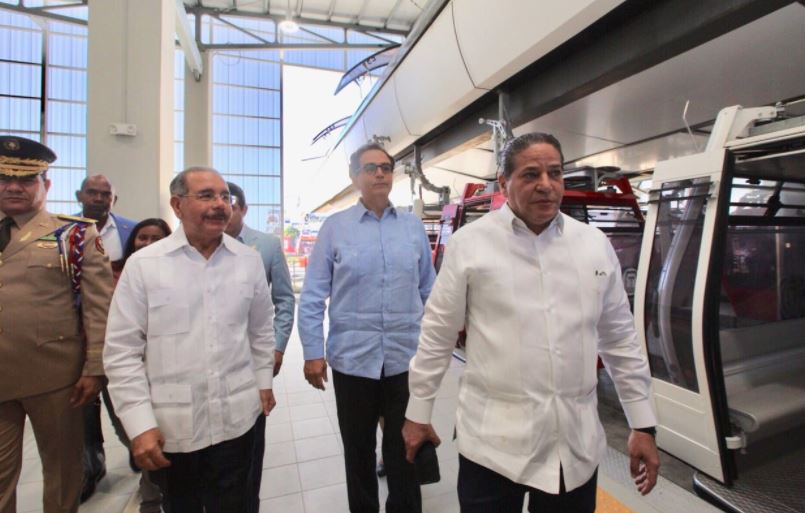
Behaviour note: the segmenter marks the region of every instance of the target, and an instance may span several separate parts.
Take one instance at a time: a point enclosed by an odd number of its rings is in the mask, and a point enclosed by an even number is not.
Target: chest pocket
[[[231,285],[234,289],[234,297],[227,294],[222,294],[218,295],[216,303],[222,320],[227,324],[239,324],[247,321],[249,312],[254,295],[254,287],[251,283],[247,283],[242,281],[237,281]]]
[[[391,254],[391,262],[393,270],[402,271],[407,273],[411,273],[416,269],[418,269],[419,259],[420,258],[418,245],[408,241],[399,241],[391,246],[390,252]]]
[[[39,247],[40,242],[34,242],[28,256],[26,273],[27,281],[35,287],[31,301],[38,303],[36,328],[37,340],[37,345],[74,339],[78,334],[78,318],[74,309],[72,300],[73,296],[70,290],[70,283],[66,273],[62,271],[57,249],[53,247]],[[46,245],[55,244],[48,241],[40,244]]]
[[[29,281],[35,285],[41,286],[47,289],[52,289],[56,283],[63,282],[70,284],[66,273],[62,271],[58,250],[54,247],[52,248],[48,247],[44,248],[37,246],[41,243],[35,242],[30,250],[27,263],[27,273]],[[41,244],[52,244],[49,242]]]
[[[184,333],[189,331],[189,307],[183,293],[173,289],[157,289],[148,292],[148,335],[160,336]]]
[[[334,278],[347,278],[358,279],[369,270],[365,268],[373,258],[379,258],[379,252],[376,247],[369,245],[348,245],[344,244],[335,248],[333,259],[333,270]]]

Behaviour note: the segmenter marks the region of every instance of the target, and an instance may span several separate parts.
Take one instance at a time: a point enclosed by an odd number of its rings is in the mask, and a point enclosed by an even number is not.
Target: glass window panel
[[[86,102],[87,89],[86,82],[87,74],[85,70],[75,70],[51,67],[48,71],[48,97],[51,99],[61,99]]]
[[[50,31],[59,33],[75,35],[86,36],[88,28],[86,25],[81,25],[49,20],[47,23]],[[60,10],[60,13],[72,17],[87,20],[87,8],[64,9]]]
[[[279,117],[280,94],[277,92],[265,90],[257,90],[257,99],[256,103],[257,107],[257,115],[264,117]]]
[[[55,34],[51,34],[48,41],[49,65],[53,65],[80,68],[86,68],[87,64],[87,46],[88,42],[86,38],[67,35]]]
[[[34,100],[4,97],[0,97],[0,131],[7,133],[17,131],[22,131],[39,132],[40,128],[40,100]]]
[[[258,155],[259,149],[256,147],[245,147],[243,151],[243,168],[244,173],[257,174],[261,171],[259,166]]]
[[[37,65],[21,64],[4,62],[0,62],[0,95],[10,95],[36,97],[40,97],[41,85],[41,67]]]
[[[174,111],[174,141],[184,141],[184,113],[180,111]]]
[[[40,30],[39,26],[28,16],[14,13],[13,12],[0,10],[0,25],[38,31]],[[17,3],[6,0],[5,3]]]
[[[184,80],[174,80],[174,110],[179,111],[184,110]]]
[[[48,131],[52,132],[74,134],[86,134],[86,104],[80,103],[70,103],[52,100],[48,104]]]
[[[693,310],[693,293],[698,266],[704,220],[710,182],[697,179],[663,183],[660,195],[655,233],[649,265],[645,314],[646,336],[650,368],[653,376],[698,393],[698,385],[693,356],[692,320]]]
[[[179,172],[184,169],[184,154],[183,156],[184,144],[181,142],[174,142],[174,168],[175,172]]]
[[[55,152],[58,157],[56,164],[59,167],[82,168],[86,169],[86,141],[85,137],[48,134],[48,146]]]
[[[731,209],[723,259],[722,281],[721,328],[744,328],[766,323],[772,323],[805,317],[805,258],[805,209],[805,183],[790,181],[747,180],[743,178],[733,178],[731,201],[752,204],[763,197],[764,208],[748,207],[736,207]],[[803,155],[796,167],[800,169],[805,162]],[[771,208],[773,215],[766,215]]]
[[[41,63],[42,51],[42,35],[40,31],[21,30],[9,27],[0,26],[0,59],[37,63]]]
[[[49,205],[52,202],[63,202],[76,206],[72,213],[76,213],[80,210],[76,202],[74,192],[80,188],[80,184],[85,175],[85,170],[79,170],[77,174],[73,169],[55,165],[50,167],[48,174],[51,181],[51,186],[47,196]],[[80,175],[80,179],[76,179],[76,175]]]

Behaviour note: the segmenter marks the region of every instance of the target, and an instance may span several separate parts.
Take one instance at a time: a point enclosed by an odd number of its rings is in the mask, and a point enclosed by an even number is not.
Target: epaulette
[[[64,214],[57,214],[57,218],[68,221],[76,222],[80,222],[93,224],[97,222],[95,219],[85,218],[86,217],[75,216]]]

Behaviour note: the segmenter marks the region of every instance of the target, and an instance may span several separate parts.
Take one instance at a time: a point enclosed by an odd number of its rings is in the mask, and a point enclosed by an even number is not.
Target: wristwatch
[[[655,426],[650,427],[640,428],[635,428],[632,430],[644,433],[649,434],[656,439],[656,435],[657,431]]]

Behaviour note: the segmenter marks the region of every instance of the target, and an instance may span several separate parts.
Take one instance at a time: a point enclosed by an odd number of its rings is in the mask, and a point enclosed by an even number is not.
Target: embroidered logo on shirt
[[[605,276],[608,274],[604,271],[595,270],[595,276]]]

